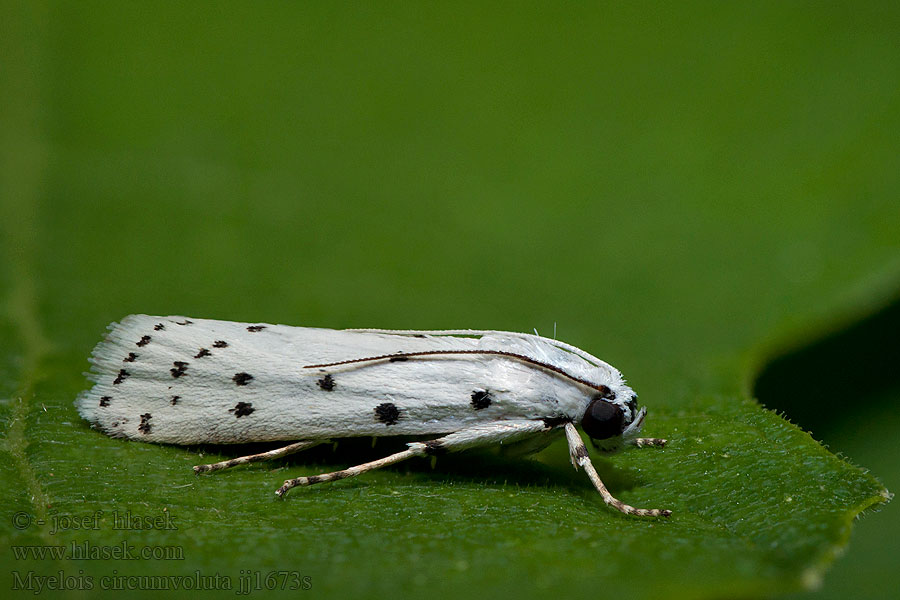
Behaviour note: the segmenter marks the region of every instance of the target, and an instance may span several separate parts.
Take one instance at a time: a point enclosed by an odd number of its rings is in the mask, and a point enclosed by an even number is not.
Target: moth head
[[[612,389],[606,386],[601,386],[600,392],[592,398],[586,409],[581,421],[582,428],[593,441],[595,446],[604,451],[613,452],[620,449],[625,439],[636,436],[642,427],[647,408],[637,409],[637,395],[629,388],[623,385],[617,389]]]

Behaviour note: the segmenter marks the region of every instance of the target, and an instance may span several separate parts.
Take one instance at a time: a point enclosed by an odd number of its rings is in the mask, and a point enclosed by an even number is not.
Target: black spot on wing
[[[160,331],[165,329],[165,327],[163,323],[159,323],[154,326],[154,330],[156,331]]]
[[[125,369],[121,369],[117,375],[116,379],[113,382],[114,385],[121,384],[130,374]]]
[[[151,431],[151,427],[150,420],[152,419],[152,415],[149,413],[145,413],[140,416],[141,421],[137,429],[143,434],[149,434]]]
[[[224,348],[228,347],[228,343],[222,340],[217,340],[219,341],[216,341],[212,344],[214,348]]]
[[[136,346],[141,347],[143,347],[147,345],[151,340],[152,339],[150,335],[143,335],[137,343],[136,341]]]
[[[176,395],[175,395],[171,397],[170,404],[174,406],[175,405],[177,404],[180,399],[180,396]]]
[[[200,348],[198,352],[194,357],[195,358],[200,358],[208,356],[211,356],[211,352],[208,349],[204,348]]]
[[[397,406],[392,403],[382,403],[375,408],[374,412],[376,420],[389,426],[397,423],[401,416],[400,411]]]
[[[185,326],[193,324],[193,321],[186,319],[182,322],[176,322],[176,324],[181,326]]]
[[[322,378],[317,381],[320,388],[325,391],[333,391],[335,388],[335,381],[331,374],[327,374]]]
[[[181,361],[174,361],[173,363],[174,367],[169,370],[173,378],[177,378],[181,377],[186,374],[187,368],[189,363]]]
[[[489,392],[485,390],[474,390],[471,395],[471,405],[476,410],[480,410],[490,407],[493,401],[493,398]]]
[[[253,326],[249,326],[245,329],[249,332],[259,332],[266,328],[266,326],[264,325],[251,325]]]
[[[123,359],[123,362],[134,362],[138,356],[135,352],[130,352],[127,357]]]
[[[99,406],[102,407],[108,407],[110,403],[111,397],[109,396],[104,396],[100,398],[99,402]]]
[[[398,356],[394,357],[390,357],[389,362],[405,362],[409,360],[409,357],[403,356]]]
[[[239,418],[243,416],[247,416],[254,412],[255,409],[253,408],[251,403],[245,402],[238,402],[236,406],[228,411],[229,412],[233,413],[236,418]]]
[[[254,378],[251,374],[245,372],[241,372],[235,374],[232,379],[238,386],[245,386],[249,384]]]

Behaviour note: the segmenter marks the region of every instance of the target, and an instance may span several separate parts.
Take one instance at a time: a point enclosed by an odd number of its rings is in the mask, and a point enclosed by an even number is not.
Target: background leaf
[[[849,326],[894,298],[898,280],[898,9],[892,4],[820,4],[553,6],[538,3],[368,6],[293,5],[139,6],[99,3],[2,5],[2,283],[6,309],[0,328],[3,544],[11,589],[17,577],[67,575],[56,588],[127,586],[132,575],[221,577],[194,583],[205,588],[287,570],[309,577],[313,594],[542,597],[551,592],[673,598],[768,596],[812,587],[847,541],[854,516],[887,497],[883,484],[752,399],[754,390],[772,410],[845,401],[844,413],[871,407],[874,429],[830,427],[831,445],[887,478],[897,395],[889,377],[878,389],[861,389],[835,350],[811,361],[813,378],[767,375],[774,391],[754,382],[771,359]],[[676,511],[670,521],[636,521],[608,511],[557,443],[529,462],[483,452],[442,458],[433,471],[425,460],[274,500],[273,490],[286,477],[329,470],[388,453],[398,442],[359,440],[209,477],[194,477],[189,466],[248,448],[177,448],[116,441],[89,429],[72,406],[90,350],[110,322],[133,312],[335,327],[539,329],[597,354],[621,369],[651,410],[645,434],[668,437],[671,446],[596,459],[602,477],[625,502]],[[72,546],[112,551],[123,543],[160,553],[136,560],[71,560]],[[824,588],[882,594],[889,568],[857,587],[852,571]],[[12,546],[67,545],[71,558],[17,560]],[[871,540],[898,526],[893,507],[862,523]],[[115,528],[122,516],[160,518],[172,528]],[[53,523],[68,516],[83,517],[82,528],[54,532]],[[882,355],[896,355],[896,336],[876,343]],[[859,545],[888,555],[893,538]]]

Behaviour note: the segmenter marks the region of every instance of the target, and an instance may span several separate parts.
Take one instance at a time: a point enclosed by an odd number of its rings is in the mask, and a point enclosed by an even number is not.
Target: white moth
[[[76,399],[79,414],[109,435],[148,442],[176,444],[220,444],[292,440],[291,445],[268,452],[195,467],[198,473],[284,456],[336,438],[402,435],[434,437],[385,458],[331,473],[289,479],[275,492],[282,497],[290,488],[349,477],[417,456],[429,456],[491,444],[514,444],[529,452],[545,447],[557,434],[565,432],[573,465],[583,467],[606,503],[624,513],[641,516],[669,516],[668,510],[634,508],[613,497],[597,475],[574,423],[579,423],[598,449],[611,453],[625,444],[662,446],[666,440],[638,437],[647,409],[637,410],[637,398],[616,368],[569,344],[535,335],[495,331],[455,330],[440,331],[342,330],[140,315],[132,315],[110,326],[108,336],[92,351],[90,379],[96,384]]]

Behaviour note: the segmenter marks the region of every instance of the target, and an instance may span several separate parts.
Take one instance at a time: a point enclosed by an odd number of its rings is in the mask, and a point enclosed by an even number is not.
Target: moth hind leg
[[[202,473],[224,469],[248,463],[280,458],[297,452],[311,448],[329,440],[306,440],[293,443],[284,447],[261,453],[239,457],[215,463],[199,465],[192,467],[195,473]]]
[[[336,471],[319,475],[303,476],[288,480],[275,492],[280,498],[290,489],[297,486],[306,486],[351,477],[405,460],[414,456],[423,455],[427,452],[416,447],[399,452],[377,460]]]
[[[437,439],[421,442],[410,443],[407,449],[380,459],[338,471],[317,475],[299,477],[286,481],[275,493],[281,497],[290,489],[297,486],[305,486],[347,478],[403,461],[416,456],[434,456],[445,453],[496,443],[513,443],[527,438],[539,433],[549,432],[551,428],[541,420],[521,420],[484,423],[466,428]]]

